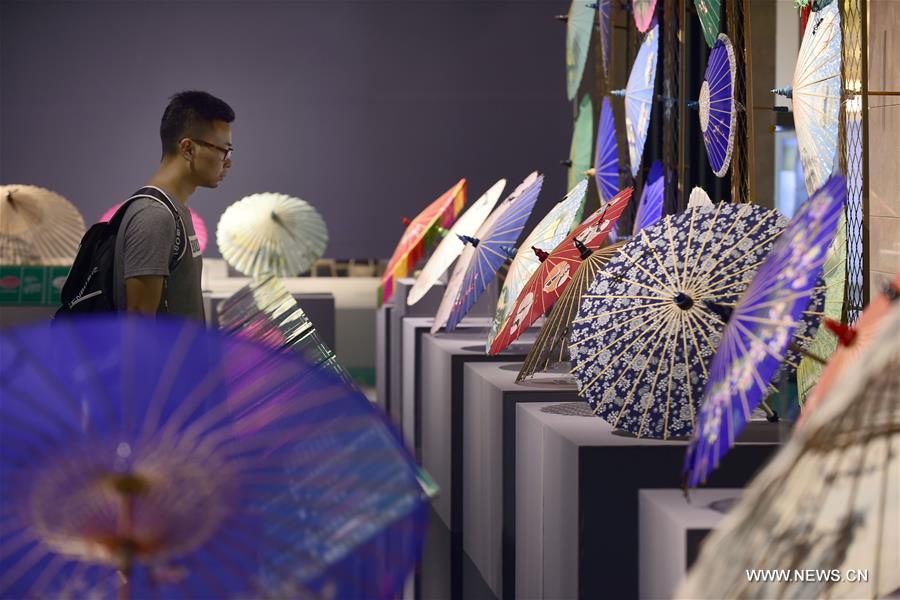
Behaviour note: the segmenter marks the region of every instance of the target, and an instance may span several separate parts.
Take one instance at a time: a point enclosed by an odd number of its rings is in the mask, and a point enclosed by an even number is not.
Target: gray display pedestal
[[[332,293],[292,293],[293,297],[312,323],[320,337],[337,354],[335,328],[335,299]],[[219,328],[218,313],[218,306],[234,294],[229,292],[203,292],[203,299],[207,325],[213,328]]]
[[[737,499],[743,490],[737,489],[693,489],[688,500],[681,489],[660,489],[656,490],[641,490],[639,494],[640,544],[640,598],[650,600],[660,598],[672,598],[678,584],[698,556],[701,543],[708,533],[724,518],[725,514],[710,507],[711,503],[718,502],[726,503]]]
[[[376,399],[377,405],[387,414],[390,394],[390,316],[393,310],[393,304],[386,304],[376,309],[375,321],[376,330],[375,335],[375,365]]]
[[[614,430],[602,419],[591,416],[569,416],[545,413],[540,409],[552,405],[544,403],[517,406],[515,506],[516,531],[515,592],[518,597],[539,598],[639,598],[639,564],[644,546],[639,543],[639,494],[642,489],[675,488],[680,494],[681,474],[687,442],[638,439]],[[779,425],[753,422],[710,478],[705,488],[742,488],[778,447]],[[513,597],[504,586],[503,597]],[[659,543],[655,535],[651,544]]]

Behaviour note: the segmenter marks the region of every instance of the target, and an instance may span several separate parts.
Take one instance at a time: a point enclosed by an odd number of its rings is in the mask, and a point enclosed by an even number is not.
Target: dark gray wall
[[[513,187],[533,168],[548,175],[537,213],[548,208],[564,194],[566,170],[558,164],[568,153],[573,108],[565,100],[564,48],[566,27],[552,16],[567,11],[567,1],[372,0],[368,1],[87,1],[1,0],[0,19],[0,183],[31,183],[57,191],[75,203],[89,222],[146,181],[159,162],[158,123],[169,95],[182,89],[205,89],[227,100],[238,113],[232,134],[237,151],[229,178],[216,190],[199,190],[190,201],[212,231],[225,206],[252,192],[277,191],[299,196],[319,208],[330,227],[328,257],[388,257],[402,232],[401,216],[411,216],[463,176],[469,178],[470,202],[499,177],[507,177]],[[214,243],[206,255],[218,256]]]

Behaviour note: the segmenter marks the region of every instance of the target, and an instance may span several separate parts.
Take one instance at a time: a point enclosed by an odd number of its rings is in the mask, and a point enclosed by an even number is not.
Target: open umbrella
[[[596,414],[614,426],[638,436],[667,439],[691,434],[707,377],[707,363],[714,353],[724,322],[705,302],[735,303],[785,227],[786,221],[779,213],[756,205],[719,203],[712,209],[703,207],[664,217],[660,222],[639,232],[602,269],[582,301],[577,318],[573,321],[569,347],[580,396],[590,403]]]
[[[661,161],[657,160],[653,164],[644,185],[634,221],[632,235],[636,235],[641,230],[654,224],[662,217],[665,186],[665,178]]]
[[[736,106],[734,98],[734,89],[736,74],[736,65],[734,52],[730,39],[721,33],[710,53],[698,103],[700,124],[709,163],[716,176],[724,177],[731,163],[736,125]]]
[[[535,249],[546,251],[554,248],[566,237],[577,222],[577,216],[582,213],[586,197],[587,182],[583,180],[572,188],[566,196],[552,208],[522,242],[515,254],[509,267],[499,295],[496,309],[486,343],[486,351],[499,333],[523,287],[541,264],[540,255]]]
[[[900,546],[897,533],[900,529],[900,362],[900,306],[896,302],[879,328],[878,337],[829,394],[821,407],[742,493],[741,500],[707,538],[692,568],[673,596],[677,598],[741,598],[754,599],[789,598],[891,598],[900,587]]]
[[[609,99],[604,97],[602,101],[598,126],[594,165],[589,172],[594,176],[601,201],[606,203],[615,196],[619,189],[619,182],[620,168],[618,160],[618,149],[614,118]]]
[[[720,28],[721,14],[721,0],[694,0],[695,8],[700,22],[703,35],[707,45],[712,49],[716,43]]]
[[[659,25],[654,25],[645,36],[631,70],[626,88],[622,90],[612,90],[611,94],[624,97],[626,118],[626,131],[630,162],[631,173],[634,178],[639,170],[648,130],[653,104],[659,40]]]
[[[573,189],[585,176],[585,172],[591,167],[593,139],[593,111],[591,99],[588,95],[584,95],[581,100],[573,127],[573,133],[570,148],[570,158],[565,162],[568,166],[567,189]]]
[[[427,514],[413,459],[381,414],[361,393],[295,355],[274,350],[183,320],[107,315],[3,331],[0,338],[0,503],[3,507],[0,597],[97,598],[396,597],[420,556]]]
[[[804,312],[814,295],[828,248],[833,240],[846,197],[846,182],[842,176],[836,175],[802,205],[727,318],[720,345],[709,366],[709,375],[697,424],[685,461],[688,485],[692,487],[702,483],[733,445],[752,413],[769,392],[771,382],[784,361]]]
[[[517,376],[517,381],[521,381],[549,367],[554,363],[561,363],[568,360],[568,339],[572,322],[576,316],[583,295],[594,281],[598,272],[618,251],[624,243],[624,241],[613,245],[605,246],[591,252],[589,256],[583,260],[572,276],[572,281],[561,294],[548,315]]]
[[[611,0],[598,0],[597,5],[598,27],[598,34],[600,38],[600,44],[601,62],[603,69],[604,78],[609,78],[609,62],[611,54],[611,33],[610,16]]]
[[[546,314],[570,283],[573,275],[583,260],[589,257],[591,252],[601,247],[606,240],[607,235],[629,203],[633,189],[626,188],[610,201],[602,206],[590,216],[549,253],[543,252],[541,264],[523,288],[500,331],[489,348],[489,354],[499,354],[521,335],[535,321]]]
[[[301,199],[278,193],[261,193],[248,196],[229,206],[222,215],[217,226],[217,245],[227,263],[243,274],[253,277],[270,273],[280,277],[293,277],[305,271],[324,254],[328,240],[327,228],[320,214],[308,203]]]
[[[199,248],[201,253],[205,251],[208,241],[208,234],[205,223],[198,213],[188,207],[194,232],[197,238],[199,244]],[[100,218],[99,222],[108,222],[116,212],[122,203],[117,203],[105,212]]]
[[[74,205],[60,195],[40,187],[25,185],[0,185],[0,265],[71,265],[85,231],[84,220]]]
[[[633,4],[633,16],[637,29],[642,33],[646,32],[653,23],[657,0],[632,0]]]
[[[416,264],[453,223],[466,202],[466,179],[461,180],[427,207],[408,224],[385,270],[378,295],[378,304],[388,302],[392,296],[396,280],[406,276],[412,271]]]
[[[841,94],[841,27],[839,9],[839,1],[835,0],[812,15],[807,24],[797,59],[792,87],[776,89],[772,91],[792,99],[797,140],[807,191],[810,195],[822,186],[831,174],[837,149]]]
[[[408,294],[407,303],[412,305],[418,302],[444,274],[465,248],[465,243],[461,236],[473,236],[488,217],[499,199],[506,185],[506,179],[500,179],[490,188],[468,209],[458,218],[456,222],[434,251],[414,283]]]
[[[569,100],[574,100],[581,82],[590,44],[591,37],[594,26],[594,15],[597,5],[581,0],[572,0],[566,20],[567,25],[566,38],[566,60],[567,96]]]
[[[500,266],[511,257],[520,234],[525,225],[538,198],[543,184],[543,175],[533,172],[500,204],[484,223],[474,237],[464,239],[467,245],[456,264],[435,317],[431,332],[435,333],[445,324],[448,331],[452,331],[468,312],[495,277]]]
[[[702,188],[698,187],[694,187],[690,193],[687,209],[703,207],[704,208],[713,208],[714,206],[706,191]]]

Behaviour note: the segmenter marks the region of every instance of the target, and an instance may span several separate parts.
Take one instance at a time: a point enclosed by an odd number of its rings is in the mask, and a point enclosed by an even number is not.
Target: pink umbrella
[[[194,231],[200,246],[200,253],[204,252],[207,245],[207,230],[204,222],[198,214],[189,208]],[[100,218],[99,222],[104,222],[109,221],[121,205],[123,203],[117,203],[103,214]]]

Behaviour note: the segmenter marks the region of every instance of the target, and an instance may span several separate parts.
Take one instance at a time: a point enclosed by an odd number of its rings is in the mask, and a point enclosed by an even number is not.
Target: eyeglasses
[[[233,154],[234,148],[225,148],[211,143],[204,140],[197,139],[193,138],[187,138],[194,142],[207,147],[213,148],[222,152],[223,152],[222,162],[229,160]]]

